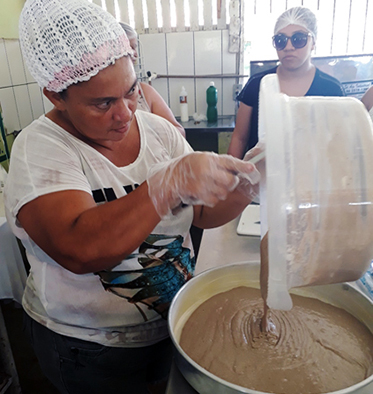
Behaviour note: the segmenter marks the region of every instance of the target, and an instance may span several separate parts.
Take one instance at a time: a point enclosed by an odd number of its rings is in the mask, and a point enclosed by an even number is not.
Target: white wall
[[[212,30],[207,31],[149,34],[139,35],[143,53],[144,62],[146,70],[162,75],[185,75],[192,76],[224,74],[235,74],[236,68],[236,54],[228,53],[228,30]],[[0,102],[2,107],[4,123],[8,133],[22,129],[42,114],[51,109],[51,103],[42,95],[38,86],[28,71],[23,61],[18,40],[0,39]],[[213,80],[218,90],[218,115],[234,115],[234,102],[232,98],[232,87],[235,82],[235,78],[211,78],[158,78],[153,81],[153,87],[159,91],[176,116],[180,116],[178,97],[182,86],[188,91],[189,111],[190,117],[195,112],[205,114],[207,108],[205,93],[210,81]]]
[[[50,102],[42,96],[41,91],[36,83],[29,73],[23,61],[19,41],[15,39],[0,39],[0,102],[2,109],[2,115],[7,132],[11,133],[16,130],[20,130],[51,108]]]
[[[236,54],[228,53],[228,30],[211,30],[205,31],[151,34],[142,34],[139,38],[144,55],[145,70],[161,75],[178,76],[190,76],[194,78],[158,78],[151,82],[168,104],[176,116],[180,116],[179,94],[183,85],[188,93],[189,113],[190,117],[194,113],[205,114],[207,109],[206,98],[206,90],[209,85],[210,81],[214,81],[218,91],[218,114],[222,116],[235,114],[235,103],[232,98],[233,92],[233,86],[236,82],[236,78],[219,78],[207,77],[202,78],[198,76],[222,75],[236,74]]]
[[[0,38],[18,38],[18,22],[19,16],[23,7],[25,0],[0,0]]]

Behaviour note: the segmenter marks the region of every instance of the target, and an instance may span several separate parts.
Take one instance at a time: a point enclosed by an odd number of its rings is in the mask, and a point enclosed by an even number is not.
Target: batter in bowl
[[[194,311],[183,328],[180,340],[181,347],[192,359],[204,368],[220,378],[244,387],[269,393],[294,394],[317,394],[335,391],[349,387],[369,377],[373,372],[373,336],[367,328],[349,313],[341,309],[315,299],[292,295],[294,306],[290,311],[269,310],[267,331],[262,330],[263,301],[260,290],[247,287],[238,287],[216,295],[207,300]]]

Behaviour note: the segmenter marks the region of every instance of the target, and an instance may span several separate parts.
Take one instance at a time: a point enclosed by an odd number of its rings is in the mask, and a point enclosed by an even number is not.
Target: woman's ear
[[[311,39],[312,37],[312,46],[311,51],[314,51],[316,47],[315,37],[312,35]]]
[[[61,94],[51,91],[47,90],[44,86],[43,91],[43,93],[54,106],[59,110],[63,110],[65,107],[65,101]]]

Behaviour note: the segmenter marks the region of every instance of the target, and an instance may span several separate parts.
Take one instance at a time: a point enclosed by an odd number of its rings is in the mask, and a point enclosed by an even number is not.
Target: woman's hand
[[[260,142],[257,144],[244,155],[243,161],[253,163],[261,172],[261,166],[265,166],[265,144],[262,142]],[[239,184],[236,189],[252,200],[257,201],[259,200],[259,184],[250,182],[245,179],[241,179]]]
[[[157,164],[150,169],[148,176],[148,189],[149,195],[160,217],[166,216],[185,204],[190,205],[205,205],[211,207],[215,206],[218,202],[226,199],[229,193],[233,191],[239,184],[241,179],[247,184],[255,184],[259,182],[260,176],[254,164],[237,159],[228,155],[220,155],[210,152],[195,152],[167,162]]]

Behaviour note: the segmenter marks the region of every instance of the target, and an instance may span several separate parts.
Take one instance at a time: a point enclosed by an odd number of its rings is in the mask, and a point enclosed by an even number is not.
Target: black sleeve
[[[259,93],[259,89],[261,78],[257,78],[259,77],[255,75],[249,79],[244,87],[241,91],[237,98],[237,100],[251,107],[254,107],[256,102],[258,101]]]
[[[260,85],[262,78],[266,75],[276,73],[277,67],[252,75],[238,96],[237,100],[251,107],[258,107],[259,93]]]

